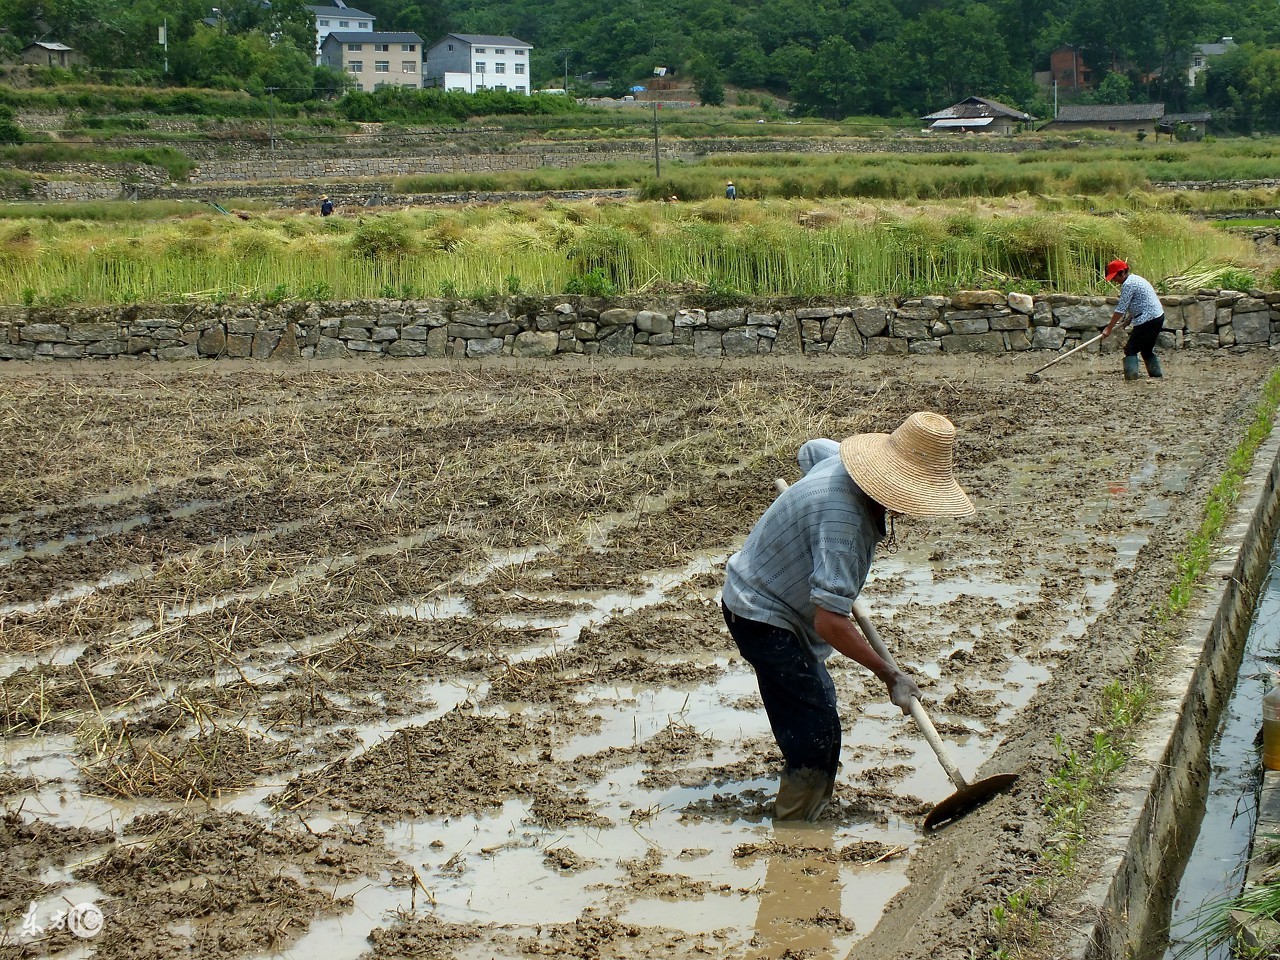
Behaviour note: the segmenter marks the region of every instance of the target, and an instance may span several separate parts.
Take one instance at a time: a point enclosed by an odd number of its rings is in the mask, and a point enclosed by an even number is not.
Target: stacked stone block
[[[0,360],[120,358],[163,360],[230,359],[275,360],[359,358],[548,358],[563,354],[612,357],[739,358],[767,354],[841,357],[1003,353],[1070,349],[1095,337],[1109,320],[1115,299],[1055,294],[1041,297],[979,289],[950,295],[906,298],[855,297],[822,305],[764,301],[731,306],[693,306],[672,300],[619,303],[593,298],[514,299],[487,304],[438,300],[333,302],[72,309],[0,308]],[[1163,298],[1167,319],[1160,343],[1161,350],[1280,348],[1280,292],[1205,291]],[[1125,340],[1123,332],[1092,348],[1116,351]]]

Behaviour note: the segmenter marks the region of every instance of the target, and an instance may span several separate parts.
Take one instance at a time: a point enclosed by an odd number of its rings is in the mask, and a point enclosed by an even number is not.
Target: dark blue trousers
[[[814,657],[801,637],[787,630],[737,616],[721,604],[730,633],[743,656],[755,669],[760,692],[775,739],[785,759],[787,771],[818,770],[833,779],[837,771],[841,744],[841,727],[834,684],[825,665]]]
[[[1125,357],[1140,355],[1146,360],[1154,356],[1154,350],[1159,334],[1163,330],[1165,318],[1162,316],[1145,323],[1132,327],[1124,351]]]

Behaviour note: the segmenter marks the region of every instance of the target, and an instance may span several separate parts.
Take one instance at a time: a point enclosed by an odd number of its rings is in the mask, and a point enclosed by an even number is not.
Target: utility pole
[[[278,87],[271,86],[267,88],[269,95],[269,128],[270,148],[271,152],[275,150],[274,104],[274,94]]]
[[[164,50],[164,66],[163,71],[166,75],[169,69],[168,58],[167,29],[167,16],[159,30],[159,42],[162,46]]]
[[[658,122],[658,107],[659,105],[655,97],[652,102],[653,112],[653,126],[654,148],[655,172],[655,179],[660,179],[659,129]]]
[[[569,92],[568,81],[568,62],[571,51],[567,48],[562,51],[564,62],[564,83],[563,88],[567,94]]]

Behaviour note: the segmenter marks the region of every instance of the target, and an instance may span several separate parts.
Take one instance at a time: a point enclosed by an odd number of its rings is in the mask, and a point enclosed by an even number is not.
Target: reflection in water
[[[822,853],[833,849],[836,829],[828,824],[775,824],[774,834],[780,848],[770,856],[748,957],[757,960],[794,956],[835,957],[837,937],[845,928],[841,910],[842,888],[838,861],[833,857],[824,857]],[[813,848],[812,855],[796,856],[797,848]]]

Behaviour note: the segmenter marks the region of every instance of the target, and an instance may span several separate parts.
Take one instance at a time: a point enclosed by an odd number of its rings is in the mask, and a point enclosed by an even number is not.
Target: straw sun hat
[[[843,465],[862,490],[889,510],[915,517],[960,517],[974,514],[975,507],[953,476],[955,427],[946,417],[929,411],[911,414],[892,434],[870,433],[855,435],[840,443],[840,454]]]

